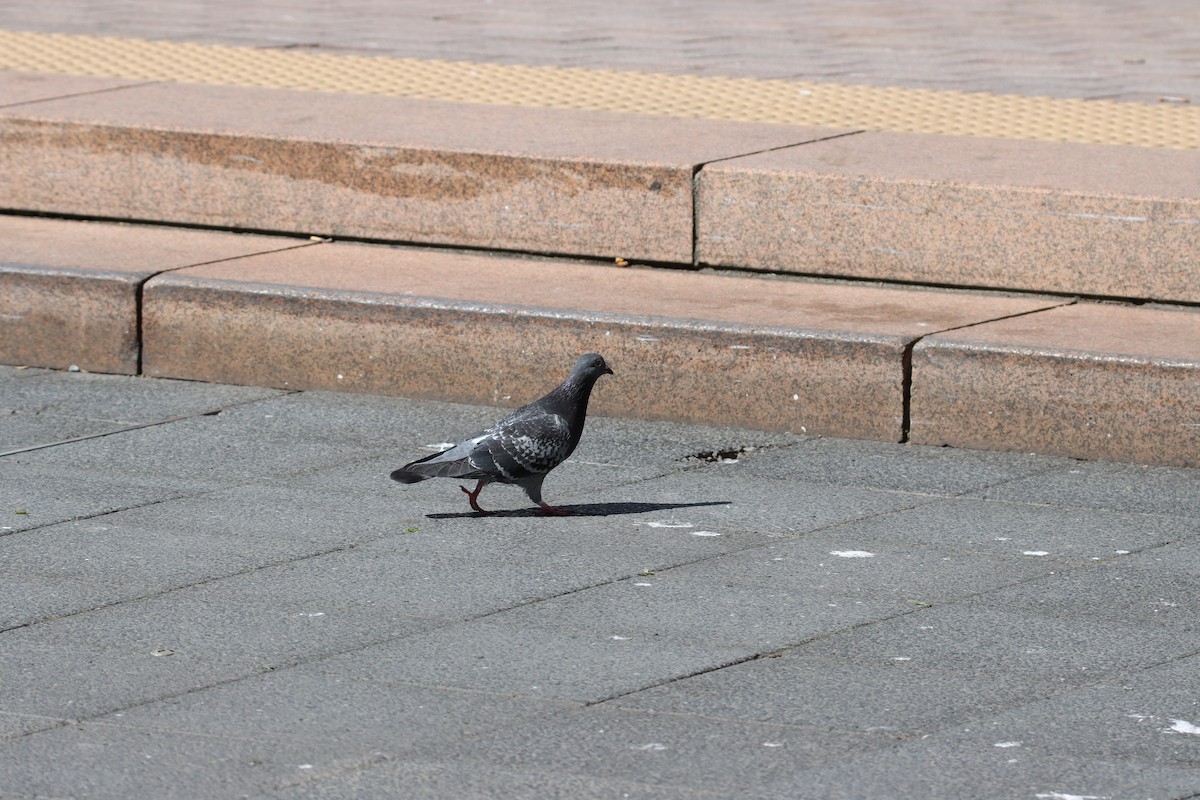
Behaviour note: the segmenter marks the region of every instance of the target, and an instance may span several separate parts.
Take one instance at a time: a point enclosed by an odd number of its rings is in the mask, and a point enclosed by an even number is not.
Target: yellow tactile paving
[[[935,134],[1180,149],[1200,149],[1200,107],[1111,102],[741,78],[701,77],[577,68],[542,67],[323,54],[285,50],[0,30],[0,69],[235,86],[381,95],[480,104],[621,112],[654,115]]]

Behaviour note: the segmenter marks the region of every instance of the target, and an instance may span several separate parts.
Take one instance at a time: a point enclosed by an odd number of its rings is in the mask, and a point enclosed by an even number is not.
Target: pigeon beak
[[[606,374],[612,375],[614,374],[612,369],[606,364],[603,371],[605,375]]]

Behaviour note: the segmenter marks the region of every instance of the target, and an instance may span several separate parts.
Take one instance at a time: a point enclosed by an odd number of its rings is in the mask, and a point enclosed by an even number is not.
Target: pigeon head
[[[563,383],[549,394],[544,400],[555,398],[553,402],[562,404],[562,410],[558,413],[563,413],[566,418],[582,420],[586,414],[588,399],[595,383],[601,376],[614,373],[603,357],[595,353],[589,353],[580,357],[575,363],[569,375]]]
[[[575,366],[571,368],[571,376],[580,378],[587,377],[594,380],[602,375],[612,375],[612,370],[608,365],[603,356],[598,353],[587,353],[580,356],[580,360],[575,362]]]
[[[594,353],[589,353],[580,357],[576,362],[571,372],[570,381],[591,385],[600,377],[605,374],[612,375],[613,371],[601,355]]]

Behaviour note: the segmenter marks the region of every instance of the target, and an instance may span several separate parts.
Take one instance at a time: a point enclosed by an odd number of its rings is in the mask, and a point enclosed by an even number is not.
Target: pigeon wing
[[[567,421],[560,415],[531,406],[520,409],[494,425],[474,441],[475,445],[466,459],[474,467],[494,480],[512,482],[534,475],[547,473],[563,461],[570,452],[571,432]]]
[[[502,482],[513,482],[538,474],[544,474],[565,460],[570,448],[570,431],[566,420],[559,415],[532,407],[524,407],[504,418],[488,429],[443,452],[435,453],[408,464],[392,473],[391,477],[400,482],[409,483],[436,477],[492,480]]]

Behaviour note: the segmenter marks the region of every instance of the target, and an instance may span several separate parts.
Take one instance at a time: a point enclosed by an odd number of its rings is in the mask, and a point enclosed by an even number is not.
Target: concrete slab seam
[[[124,85],[49,96],[9,103],[0,103],[0,109],[14,108],[92,95],[102,94],[153,85],[162,81],[139,81]]]
[[[0,534],[0,540],[4,537],[16,537],[45,528],[70,522],[77,522],[102,518],[108,515],[152,507],[166,502],[189,497],[198,496],[207,492],[184,491],[178,494],[89,514],[84,514],[65,520],[58,520],[50,522]],[[51,619],[47,619],[24,623],[6,628],[0,628],[0,634],[13,630],[27,627],[32,624],[40,624]],[[85,611],[78,611],[67,614],[55,615],[53,619],[65,618]],[[112,603],[85,610],[94,610],[116,604]]]
[[[360,544],[367,544],[386,538],[386,534],[378,537],[293,557],[256,565],[230,573],[212,576],[141,595],[123,598],[91,607],[27,622],[7,628],[0,629],[0,634],[15,630],[37,626],[130,603],[144,601],[172,593],[247,575],[263,570],[300,562],[354,549]],[[186,495],[168,498],[157,499],[131,508],[145,508],[172,501],[181,497],[196,497],[213,492],[193,492]],[[78,518],[92,519],[131,509],[120,509]],[[38,528],[31,528],[5,535],[19,535]],[[390,641],[404,636],[392,637],[381,641]],[[371,642],[369,646],[381,642]],[[59,522],[50,524],[63,524]]]
[[[171,417],[159,420],[121,427],[99,433],[86,435],[53,442],[22,447],[0,452],[0,458],[19,454],[113,435],[205,416],[214,416],[226,410],[263,401],[260,397],[230,404],[214,409]],[[280,396],[299,393],[298,390],[281,390]]]

